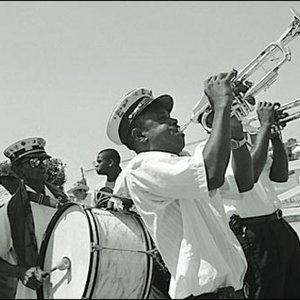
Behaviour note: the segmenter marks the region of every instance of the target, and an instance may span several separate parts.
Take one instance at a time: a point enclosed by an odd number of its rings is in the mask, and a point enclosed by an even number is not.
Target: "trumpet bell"
[[[231,110],[231,116],[235,115],[242,122],[251,112],[255,110],[255,103],[252,103],[246,100],[251,99],[263,90],[267,90],[277,79],[279,71],[283,64],[291,60],[291,51],[285,46],[300,34],[300,15],[295,9],[291,8],[291,11],[294,17],[286,30],[277,41],[271,43],[266,47],[238,73],[232,83],[233,87],[240,83],[244,84],[246,86],[248,85],[248,90],[244,93],[233,94],[234,98]],[[199,122],[208,133],[211,131],[211,122],[206,119],[211,117],[212,108],[204,92],[200,99],[192,109],[192,115],[187,123],[183,124],[181,131],[185,130],[188,126],[190,124],[194,122],[198,123]],[[261,76],[256,80],[251,80],[253,75],[259,70],[263,72],[263,76]],[[268,65],[272,65],[270,70],[266,71]],[[275,55],[280,56],[275,58]],[[248,83],[250,81],[250,86]]]

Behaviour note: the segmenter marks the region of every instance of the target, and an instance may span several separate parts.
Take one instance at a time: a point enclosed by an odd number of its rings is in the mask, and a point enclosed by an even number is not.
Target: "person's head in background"
[[[68,193],[74,201],[79,202],[83,202],[86,198],[88,194],[89,187],[82,181],[76,181],[73,186],[68,192]]]
[[[102,150],[98,153],[96,162],[95,163],[95,168],[98,175],[106,175],[108,179],[108,181],[115,181],[117,177],[121,171],[120,163],[121,161],[120,155],[117,150],[111,148],[107,148]]]

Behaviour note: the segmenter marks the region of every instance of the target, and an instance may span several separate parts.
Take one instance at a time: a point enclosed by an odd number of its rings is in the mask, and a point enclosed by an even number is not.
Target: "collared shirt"
[[[234,178],[232,167],[230,162],[226,172],[226,181],[224,185],[219,189],[223,199],[225,211],[229,221],[231,214],[238,214],[241,218],[253,217],[271,214],[280,207],[280,201],[278,197],[273,184],[269,177],[270,170],[272,163],[272,158],[268,157],[264,168],[257,182],[252,189],[248,191],[243,193],[239,193],[238,188],[236,182]]]
[[[244,275],[247,267],[246,259],[240,245],[227,224],[221,198],[217,191],[210,197],[207,187],[206,177],[202,153],[203,147],[197,147],[193,156],[180,157],[170,153],[155,151],[140,153],[129,162],[117,179],[115,187],[114,194],[132,199],[151,236],[171,274],[171,280],[169,293],[172,298],[183,298],[192,294],[197,295],[209,292],[215,292],[219,287],[232,286],[237,290],[242,288]]]
[[[31,207],[35,226],[35,233],[38,249],[39,250],[47,227],[50,221],[57,210],[54,208],[38,204],[34,202],[30,202]],[[1,239],[0,248],[0,256],[5,260],[9,252],[13,245],[12,240],[10,227],[10,223],[8,218],[7,209],[7,205],[0,208],[0,241]],[[37,296],[35,291],[26,287],[19,281],[17,290],[16,299],[35,299]],[[55,198],[52,192],[45,186],[45,195]],[[36,193],[33,189],[26,185],[26,190]]]

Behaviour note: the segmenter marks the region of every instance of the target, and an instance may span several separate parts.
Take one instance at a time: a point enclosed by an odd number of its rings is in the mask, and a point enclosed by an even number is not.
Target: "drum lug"
[[[90,242],[91,251],[90,249],[91,252],[100,251],[103,249],[100,245],[94,242],[92,242],[91,244]]]

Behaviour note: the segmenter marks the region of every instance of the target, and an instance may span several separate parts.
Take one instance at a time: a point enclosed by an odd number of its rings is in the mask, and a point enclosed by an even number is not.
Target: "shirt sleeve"
[[[239,192],[238,187],[236,183],[236,181],[233,175],[228,175],[225,177],[225,181],[224,183],[219,189],[220,194],[223,199],[237,200],[241,200],[245,197],[243,197],[243,193]]]
[[[225,181],[224,183],[219,189],[220,194],[223,199],[236,200],[241,200],[244,198],[242,193],[239,190],[233,173],[232,164],[232,157],[230,157],[230,159],[226,172],[225,177]]]
[[[171,201],[177,199],[193,199],[203,197],[203,192],[208,195],[207,183],[202,151],[203,147],[197,147],[193,155],[181,157],[174,155],[170,155],[165,153],[160,155],[156,153],[151,154],[141,161],[142,162],[135,167],[134,165],[129,171],[127,181],[132,190],[141,190],[149,196],[153,195],[153,200],[158,199],[170,199]]]

